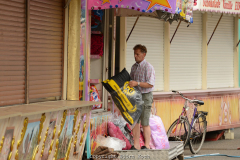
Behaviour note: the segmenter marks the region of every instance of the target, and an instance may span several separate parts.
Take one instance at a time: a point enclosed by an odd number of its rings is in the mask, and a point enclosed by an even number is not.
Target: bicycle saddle
[[[204,102],[200,100],[193,100],[194,102],[200,105],[204,105]]]

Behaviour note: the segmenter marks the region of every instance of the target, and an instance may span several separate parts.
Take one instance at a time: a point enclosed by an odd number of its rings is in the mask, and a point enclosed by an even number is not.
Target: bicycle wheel
[[[193,154],[197,154],[200,150],[204,142],[206,134],[207,125],[206,116],[202,115],[198,117],[194,120],[193,125],[191,131],[190,139],[189,141],[189,145],[190,149]]]
[[[188,142],[190,135],[190,126],[188,120],[184,119],[178,119],[174,121],[168,130],[167,134],[169,142],[170,141],[184,141],[184,148]],[[178,122],[179,120],[179,124]]]

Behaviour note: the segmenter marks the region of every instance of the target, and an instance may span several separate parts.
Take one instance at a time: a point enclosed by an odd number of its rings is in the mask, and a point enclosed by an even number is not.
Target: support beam
[[[237,16],[235,17],[234,18],[234,25],[235,23],[234,28],[234,87],[237,88],[239,87],[239,52],[238,45],[235,45],[239,43],[239,29],[238,16]]]
[[[80,4],[80,0],[71,0],[70,4],[69,5],[69,19],[68,48],[68,75],[67,80],[68,78],[67,91],[67,100],[79,100],[79,82],[80,56],[79,52],[80,53],[80,28],[79,30],[80,24],[80,17],[81,11]]]
[[[120,17],[120,68],[119,72],[120,71],[126,67],[126,50],[127,46],[126,39],[126,18],[124,17]]]
[[[129,34],[126,40],[126,42],[127,42],[131,35],[133,30],[134,30],[135,27],[138,21],[139,17],[140,16],[138,16]]]
[[[175,36],[176,33],[181,23],[181,19],[180,22],[179,22],[177,27],[171,39],[170,43],[170,45],[172,41]]]
[[[202,88],[203,90],[207,89],[207,48],[208,50],[207,41],[207,13],[203,13],[202,18]]]
[[[223,14],[224,13],[222,13],[216,26],[215,27],[215,28],[207,44],[208,46],[210,42],[219,24],[222,18]]]
[[[64,10],[63,12],[64,16],[64,43],[63,60],[63,72],[62,89],[62,99],[65,100],[67,99],[67,72],[68,68],[67,66],[68,58],[67,54],[68,50],[68,13],[69,7],[67,6]]]
[[[170,24],[167,22],[165,22],[164,25],[164,91],[169,91],[170,85]]]
[[[27,26],[26,35],[26,57],[25,55],[26,60],[25,67],[25,103],[28,104],[29,104],[29,50],[30,46],[29,48],[30,40],[30,0],[27,0],[26,3],[26,28]]]

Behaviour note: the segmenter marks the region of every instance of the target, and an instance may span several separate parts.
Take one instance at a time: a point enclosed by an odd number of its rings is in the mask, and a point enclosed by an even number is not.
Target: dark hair
[[[144,45],[138,44],[134,46],[133,50],[141,49],[139,50],[143,53],[147,53],[147,49]]]

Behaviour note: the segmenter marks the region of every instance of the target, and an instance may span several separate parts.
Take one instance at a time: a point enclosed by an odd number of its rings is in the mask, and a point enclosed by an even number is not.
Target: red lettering
[[[240,10],[240,2],[235,2],[235,10]]]
[[[220,8],[220,1],[218,0],[219,1],[215,0],[211,1],[213,0],[203,0],[203,6],[206,7],[219,8]]]
[[[223,8],[226,9],[231,9],[232,11],[232,5],[233,7],[232,1],[230,1],[227,3],[225,3],[225,0],[223,0]]]

